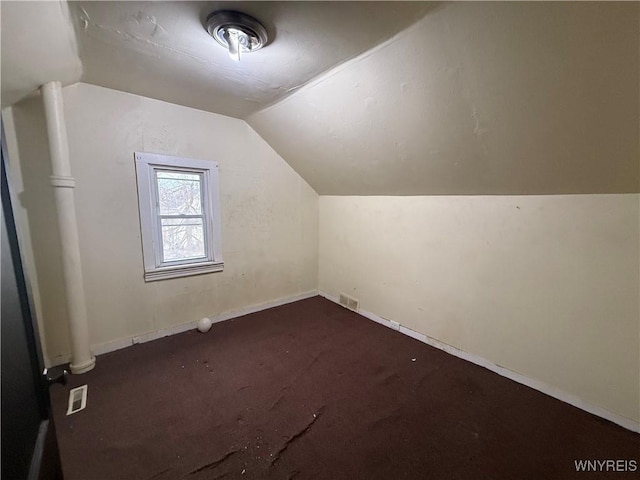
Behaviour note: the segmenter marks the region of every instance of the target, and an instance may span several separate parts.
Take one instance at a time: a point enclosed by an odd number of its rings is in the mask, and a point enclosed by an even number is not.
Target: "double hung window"
[[[220,214],[218,184],[218,167],[216,162],[136,152],[135,157],[145,276],[146,282],[182,276],[222,271],[223,267],[221,248]]]

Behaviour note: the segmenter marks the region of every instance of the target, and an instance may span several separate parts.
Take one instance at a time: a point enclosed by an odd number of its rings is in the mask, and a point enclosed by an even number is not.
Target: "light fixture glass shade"
[[[255,51],[261,48],[267,44],[268,39],[266,30],[262,24],[252,17],[239,12],[223,10],[214,12],[207,17],[206,28],[210,35],[221,45],[228,50],[230,57],[234,60],[239,60],[242,53],[247,53]]]
[[[238,35],[238,31],[233,29],[229,29],[225,31],[224,37],[227,41],[228,45],[228,52],[231,59],[235,61],[239,61],[241,48],[239,41]]]
[[[228,28],[223,31],[223,36],[226,41],[229,55],[234,61],[239,61],[240,59],[241,52],[251,52],[250,43],[250,38],[245,32],[234,28]]]

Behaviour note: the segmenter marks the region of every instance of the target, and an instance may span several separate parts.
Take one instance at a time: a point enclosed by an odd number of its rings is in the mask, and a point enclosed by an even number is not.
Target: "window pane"
[[[176,172],[157,170],[156,175],[160,215],[198,215],[202,214],[202,196],[201,192],[202,180],[202,174],[196,173]]]
[[[161,219],[162,236],[163,258],[164,262],[206,257],[205,248],[203,222],[202,218],[174,219],[166,219]]]

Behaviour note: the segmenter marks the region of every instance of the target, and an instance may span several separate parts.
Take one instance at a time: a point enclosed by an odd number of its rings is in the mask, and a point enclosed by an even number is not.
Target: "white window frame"
[[[218,165],[216,161],[191,159],[165,155],[141,152],[135,152],[135,159],[144,268],[144,278],[146,282],[222,271],[224,267],[222,255],[221,224],[218,177]],[[156,178],[156,171],[166,171],[202,174],[201,192],[205,249],[205,256],[201,258],[162,262],[162,240]]]

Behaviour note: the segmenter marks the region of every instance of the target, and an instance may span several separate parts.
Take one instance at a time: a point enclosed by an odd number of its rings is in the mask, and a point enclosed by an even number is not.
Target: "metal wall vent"
[[[359,304],[358,300],[351,297],[342,293],[340,293],[339,302],[344,307],[354,311],[358,311]]]
[[[70,415],[82,410],[86,407],[87,399],[87,393],[88,385],[83,385],[81,386],[70,390],[69,395],[68,409],[66,415]]]

